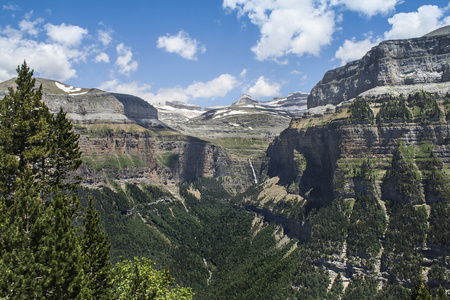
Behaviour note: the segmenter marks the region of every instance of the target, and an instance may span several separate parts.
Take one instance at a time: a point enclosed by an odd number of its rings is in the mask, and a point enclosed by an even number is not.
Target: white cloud
[[[150,92],[151,86],[146,84],[140,84],[136,82],[120,83],[118,79],[112,79],[114,80],[107,81],[100,84],[99,89],[112,92],[119,93],[134,95],[142,98],[143,99],[147,100],[155,96]]]
[[[31,21],[28,19],[21,20],[19,23],[19,27],[22,32],[25,32],[33,36],[37,36],[39,34],[40,30],[41,29],[36,27],[36,26],[44,21],[44,19],[39,18],[34,21]]]
[[[2,6],[3,10],[8,10],[15,11],[20,10],[19,6],[14,4],[5,4]]]
[[[229,74],[223,74],[207,82],[195,82],[185,88],[179,87],[167,88],[159,89],[157,94],[152,97],[149,101],[155,103],[165,103],[165,101],[182,101],[187,102],[192,99],[197,98],[206,98],[213,99],[226,96],[231,90],[238,86],[238,82],[236,78]]]
[[[103,52],[99,54],[95,57],[95,62],[97,63],[101,62],[108,63],[110,62],[108,54],[107,54],[104,52]]]
[[[87,36],[88,30],[74,25],[66,25],[64,22],[60,25],[54,25],[49,23],[44,26],[47,31],[47,35],[49,36],[51,40],[61,44],[68,47],[75,47],[79,45],[83,39],[86,34]]]
[[[211,98],[213,99],[217,97],[223,97],[231,90],[236,86],[237,82],[236,78],[229,74],[223,74],[207,82],[195,82],[186,88],[186,94],[194,98]]]
[[[269,82],[264,76],[260,76],[256,82],[254,86],[250,87],[247,92],[247,93],[253,97],[258,98],[263,97],[276,96],[280,94],[281,84],[274,82]]]
[[[258,60],[276,59],[290,54],[294,54],[300,56],[307,54],[318,55],[322,47],[331,43],[333,33],[335,29],[335,15],[333,10],[331,10],[327,1],[300,0],[250,0],[246,1],[240,0],[224,0],[223,4],[223,8],[231,10],[237,10],[239,16],[247,15],[251,22],[259,27],[261,36],[257,43],[252,49]]]
[[[115,79],[104,82],[98,87],[100,89],[118,93],[124,93],[138,96],[151,103],[158,103],[163,104],[167,101],[175,101],[173,100],[187,102],[191,99],[198,98],[208,98],[213,99],[217,97],[223,97],[230,91],[237,86],[237,81],[235,77],[229,74],[223,74],[207,82],[195,82],[185,88],[180,87],[164,88],[158,90],[157,94],[151,93],[151,86],[146,84],[140,84],[136,82],[122,83]]]
[[[106,46],[110,44],[112,40],[111,34],[112,32],[108,30],[103,30],[101,29],[97,31],[97,34],[100,41],[104,46]]]
[[[119,43],[121,44],[117,45],[116,50],[119,56],[118,57],[116,61],[116,64],[119,68],[119,73],[125,74],[129,74],[131,71],[135,71],[137,69],[138,65],[137,61],[132,60],[132,52],[130,47],[126,47],[123,43]]]
[[[26,14],[24,19],[19,22],[19,28],[21,32],[24,32],[35,37],[38,35],[41,30],[42,29],[37,26],[45,21],[43,20],[45,19],[39,18],[37,19],[33,21],[32,22],[31,18],[33,14],[33,11],[30,11],[30,12]]]
[[[242,78],[245,78],[247,73],[247,69],[243,69],[240,74],[239,76]]]
[[[189,34],[182,30],[176,35],[168,35],[159,37],[157,41],[157,47],[165,50],[170,53],[175,53],[181,56],[186,59],[191,60],[197,60],[196,56],[198,52],[204,53],[207,49],[203,46],[199,45],[199,42],[195,39],[190,38]]]
[[[434,5],[422,5],[416,12],[404,13],[399,13],[388,19],[389,24],[393,27],[391,29],[383,34],[386,39],[399,39],[415,37],[419,37],[439,27],[450,24],[450,20],[447,18],[441,20],[444,14],[444,10]]]
[[[379,14],[386,14],[390,12],[395,10],[396,5],[402,2],[402,0],[335,0],[334,3],[335,5],[342,4],[350,10],[360,12],[370,17]]]
[[[51,78],[63,81],[76,76],[76,71],[72,65],[72,61],[80,58],[84,54],[79,51],[73,49],[69,49],[59,44],[50,44],[27,39],[17,38],[13,38],[6,36],[0,36],[0,62],[0,80],[7,80],[17,75],[15,70],[24,60],[42,77]]]
[[[378,44],[380,40],[373,41],[373,38],[370,36],[364,40],[358,41],[354,38],[351,40],[345,40],[344,44],[337,50],[335,54],[335,58],[341,60],[341,65],[343,65],[350,61],[356,60],[362,58],[370,49]]]

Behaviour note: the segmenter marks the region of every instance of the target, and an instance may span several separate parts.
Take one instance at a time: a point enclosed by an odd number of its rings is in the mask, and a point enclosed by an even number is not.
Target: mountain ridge
[[[361,59],[348,63],[341,67],[327,71],[322,80],[313,87],[308,98],[308,108],[330,104],[336,105],[356,97],[360,94],[375,87],[386,86],[410,86],[422,84],[426,90],[428,83],[440,83],[450,81],[450,67],[448,61],[450,57],[450,36],[445,28],[440,28],[433,34],[431,33],[422,37],[408,39],[383,41],[368,52]]]

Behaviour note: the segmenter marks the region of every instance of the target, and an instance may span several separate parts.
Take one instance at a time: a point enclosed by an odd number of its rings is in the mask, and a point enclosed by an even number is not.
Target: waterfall
[[[248,159],[248,161],[252,170],[252,172],[255,184],[259,183],[258,182],[254,168],[250,159]]]

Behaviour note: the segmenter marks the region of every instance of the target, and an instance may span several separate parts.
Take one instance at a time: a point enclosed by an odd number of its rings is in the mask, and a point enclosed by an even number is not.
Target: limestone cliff
[[[199,139],[181,135],[165,134],[157,135],[153,132],[148,130],[119,129],[103,125],[99,129],[92,126],[83,127],[77,126],[77,130],[81,132],[80,139],[80,147],[83,153],[84,164],[81,170],[84,185],[92,187],[102,186],[106,183],[105,178],[112,180],[119,184],[130,183],[143,183],[157,185],[175,184],[180,181],[204,177],[215,177],[232,173],[233,164],[222,149],[208,142]]]
[[[446,165],[450,164],[450,125],[446,123],[422,124],[412,123],[408,124],[396,123],[381,126],[377,125],[348,123],[344,122],[331,122],[327,124],[305,128],[305,124],[312,120],[298,119],[293,119],[290,125],[270,146],[266,152],[270,159],[267,170],[270,177],[278,176],[284,184],[295,184],[298,188],[299,194],[312,200],[324,203],[331,200],[335,197],[355,197],[354,189],[343,190],[338,187],[339,183],[336,177],[336,171],[344,164],[360,163],[361,159],[368,158],[378,162],[378,168],[382,169],[387,166],[392,153],[397,145],[402,142],[407,146],[418,146],[424,142],[430,143],[433,147],[435,153]],[[303,165],[299,161],[303,156],[306,161]]]
[[[158,120],[157,111],[154,107],[144,100],[138,97],[130,95],[107,92],[96,89],[76,88],[56,81],[40,78],[36,78],[36,86],[42,85],[43,89],[43,100],[47,105],[52,113],[57,113],[61,107],[67,113],[67,117],[75,124],[110,123],[114,123],[118,124],[122,123],[137,124],[145,126],[152,125],[164,126]],[[14,78],[0,84],[0,99],[7,94],[6,87],[15,87]]]
[[[362,59],[348,63],[344,66],[328,71],[320,82],[312,89],[307,102],[309,108],[331,104],[337,104],[355,97],[363,92],[379,86],[408,86],[424,84],[446,82],[450,81],[450,67],[448,62],[450,57],[450,36],[447,31],[440,31],[423,37],[410,39],[385,41],[372,48]]]

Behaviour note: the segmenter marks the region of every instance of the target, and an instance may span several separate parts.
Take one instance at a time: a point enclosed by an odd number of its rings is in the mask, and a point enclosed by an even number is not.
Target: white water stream
[[[254,168],[250,159],[248,159],[248,161],[252,170],[252,172],[255,184],[259,183],[258,182]]]

